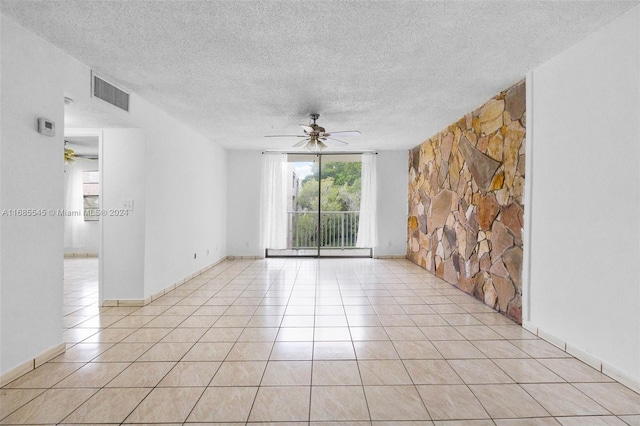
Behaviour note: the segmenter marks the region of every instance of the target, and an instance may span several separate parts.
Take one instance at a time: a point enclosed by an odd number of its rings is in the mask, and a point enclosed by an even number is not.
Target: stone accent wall
[[[415,263],[480,300],[519,323],[523,320],[521,311],[523,242],[523,195],[525,172],[525,83],[522,81],[489,101],[485,104],[412,150],[409,159],[409,204],[407,257]]]

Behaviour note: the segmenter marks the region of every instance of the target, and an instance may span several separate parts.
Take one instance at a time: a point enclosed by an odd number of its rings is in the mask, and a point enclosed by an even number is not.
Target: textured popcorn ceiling
[[[266,139],[265,134],[299,133],[298,123],[307,123],[309,112],[321,113],[319,123],[329,131],[360,129],[363,136],[349,139],[351,149],[406,149],[416,145],[524,77],[527,71],[546,61],[634,6],[638,1],[293,1],[271,2],[236,1],[1,1],[2,13],[76,57],[104,76],[154,103],[208,137],[231,149],[287,149],[296,140]]]

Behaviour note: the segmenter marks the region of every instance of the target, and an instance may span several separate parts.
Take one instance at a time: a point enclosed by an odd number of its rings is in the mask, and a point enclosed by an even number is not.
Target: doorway
[[[372,257],[372,247],[357,247],[360,217],[362,154],[320,154],[292,153],[287,155],[286,168],[286,207],[287,211],[286,230],[286,247],[277,249],[266,247],[266,257]]]

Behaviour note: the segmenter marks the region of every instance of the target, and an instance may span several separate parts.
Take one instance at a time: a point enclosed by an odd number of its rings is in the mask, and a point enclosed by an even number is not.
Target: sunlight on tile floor
[[[142,308],[98,308],[97,259],[67,259],[65,263],[64,336],[68,346],[66,353],[0,389],[0,424],[234,423],[388,425],[640,425],[640,396],[535,336],[479,302],[405,260],[339,259],[274,259],[251,261],[226,261]]]

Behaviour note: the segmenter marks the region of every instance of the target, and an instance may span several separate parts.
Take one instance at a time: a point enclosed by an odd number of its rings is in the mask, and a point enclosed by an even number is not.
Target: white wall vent
[[[99,98],[125,111],[129,112],[129,94],[109,83],[92,73],[92,96]]]

